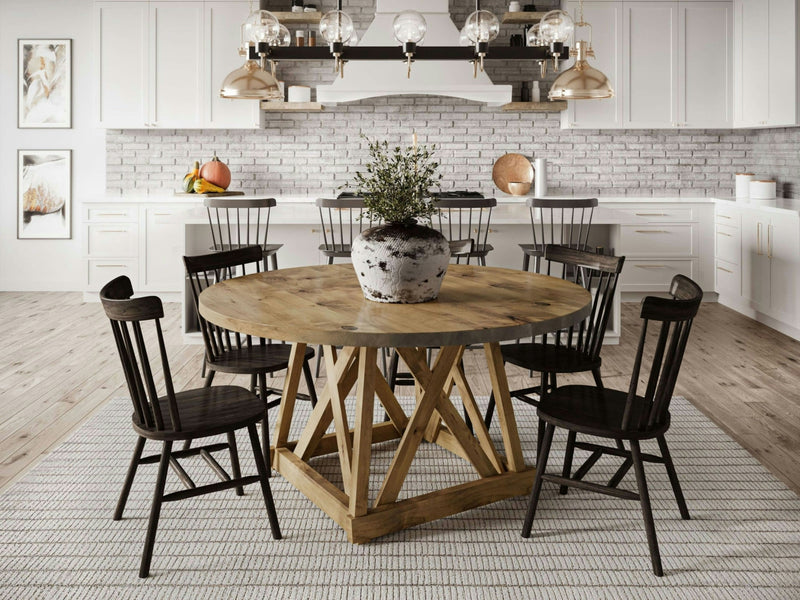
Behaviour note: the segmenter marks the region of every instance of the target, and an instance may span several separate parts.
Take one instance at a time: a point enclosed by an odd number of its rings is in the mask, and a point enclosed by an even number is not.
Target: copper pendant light
[[[588,57],[595,57],[591,42],[578,40],[570,54],[576,57],[576,64],[558,76],[554,82],[548,95],[550,100],[607,99],[614,97],[614,92],[606,75],[588,63]],[[583,0],[580,1],[580,18],[574,27],[589,27],[591,33],[591,25],[584,21],[583,10]]]

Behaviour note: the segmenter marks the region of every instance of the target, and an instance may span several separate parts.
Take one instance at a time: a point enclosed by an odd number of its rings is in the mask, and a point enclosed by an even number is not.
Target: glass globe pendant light
[[[548,96],[550,100],[606,99],[614,97],[614,92],[606,75],[589,64],[587,58],[595,56],[592,47],[590,34],[590,41],[576,40],[575,47],[569,54],[576,57],[575,65],[557,77],[552,86]],[[580,1],[580,17],[574,28],[588,27],[591,35],[591,25],[583,20],[583,0]]]
[[[345,61],[342,58],[344,47],[347,44],[354,33],[354,27],[353,22],[349,15],[342,11],[342,0],[338,1],[337,9],[327,13],[320,19],[319,30],[321,35],[329,44],[331,52],[335,59],[334,66],[334,72],[343,77],[344,65]]]
[[[564,10],[553,10],[544,15],[539,24],[539,35],[541,40],[546,44],[550,46],[550,51],[553,57],[555,71],[558,71],[558,65],[559,57],[565,45],[573,35],[575,27],[573,19]]]
[[[244,23],[244,31],[247,41],[255,43],[264,43],[271,44],[278,38],[280,31],[280,24],[277,18],[271,12],[264,10],[258,10],[252,12]]]
[[[395,39],[403,45],[403,51],[407,59],[407,76],[410,80],[411,72],[411,67],[417,44],[420,44],[424,39],[427,29],[427,22],[421,13],[413,10],[407,10],[399,13],[395,16],[393,23],[394,35]]]
[[[495,40],[499,34],[500,28],[500,23],[497,17],[493,13],[479,8],[479,2],[476,2],[476,10],[468,16],[464,28],[469,39],[475,45],[478,56],[478,61],[473,61],[474,69],[474,77],[477,77],[478,65],[483,72],[484,68],[484,60],[488,50],[489,42]]]
[[[527,30],[526,37],[526,42],[528,47],[539,47],[548,45],[543,42],[540,31],[540,24],[536,23]],[[537,60],[540,68],[540,76],[543,80],[547,74],[547,60]]]

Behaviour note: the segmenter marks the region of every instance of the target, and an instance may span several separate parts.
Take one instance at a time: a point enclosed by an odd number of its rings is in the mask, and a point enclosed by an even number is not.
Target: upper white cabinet
[[[95,3],[98,58],[97,97],[98,123],[105,128],[255,128],[259,126],[259,109],[257,101],[219,99],[219,88],[225,76],[244,62],[238,54],[241,25],[249,14],[250,2],[245,0],[205,2],[201,0],[118,1],[104,0]]]
[[[623,13],[622,2],[584,2],[584,16],[586,21],[592,24],[592,43],[597,58],[590,58],[590,63],[608,77],[616,94],[614,98],[601,100],[587,100],[569,101],[567,110],[562,113],[562,126],[569,128],[622,128],[621,76],[622,72],[622,39]],[[564,8],[577,20],[579,3],[571,0]],[[573,59],[565,66],[570,67],[575,63]]]
[[[593,43],[598,57],[591,62],[608,76],[617,95],[611,100],[571,101],[561,120],[565,128],[729,128],[733,121],[733,6],[731,0],[695,1],[609,1],[591,0],[583,4],[586,20],[592,24]],[[571,0],[564,5],[574,15],[578,3]]]
[[[735,41],[734,62],[735,78],[734,101],[734,122],[737,127],[763,127],[790,126],[800,124],[800,111],[797,103],[800,98],[800,78],[798,74],[798,49],[800,0],[734,0],[734,29]]]
[[[96,48],[103,50],[96,53],[98,72],[97,114],[100,126],[107,128],[143,128],[149,121],[149,23],[150,19],[148,2],[97,2],[95,9],[95,30],[97,38]]]
[[[695,128],[721,128],[730,127],[733,121],[733,69],[732,65],[733,37],[733,7],[730,2],[701,1],[679,3],[678,82],[678,127]]]
[[[661,128],[676,127],[679,121],[678,108],[678,2],[624,2],[623,53],[624,71],[622,85],[616,85],[623,90],[624,125],[628,128]]]

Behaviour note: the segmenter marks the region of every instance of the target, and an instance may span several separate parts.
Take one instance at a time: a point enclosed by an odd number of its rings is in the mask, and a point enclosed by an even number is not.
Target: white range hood
[[[412,67],[411,78],[407,79],[407,67],[398,49],[398,61],[352,61],[345,65],[344,78],[338,78],[332,85],[325,85],[317,87],[317,102],[328,105],[384,96],[407,95],[426,95],[447,96],[495,105],[501,105],[512,101],[512,89],[510,85],[494,85],[487,74],[479,72],[477,78],[473,78],[473,66],[467,61],[416,61]],[[447,0],[376,0],[376,17],[359,41],[359,46],[400,46],[393,34],[393,21],[396,14],[404,10],[416,10],[423,14],[427,22],[427,33],[422,45],[431,46],[455,46],[459,44],[460,32],[450,17]]]

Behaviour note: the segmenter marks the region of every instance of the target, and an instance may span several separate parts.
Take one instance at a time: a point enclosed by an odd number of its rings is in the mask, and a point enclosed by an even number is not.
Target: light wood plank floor
[[[10,484],[111,398],[124,395],[123,378],[108,324],[98,303],[82,303],[78,293],[0,293],[0,329],[6,334],[0,355],[0,489]],[[705,304],[698,316],[675,393],[685,396],[800,495],[800,343],[793,340],[717,304]],[[200,386],[202,347],[182,345],[179,305],[168,304],[164,326],[176,389]],[[606,385],[626,389],[639,329],[638,304],[624,304],[623,309],[623,336],[621,345],[605,347],[603,373]],[[476,394],[487,395],[490,386],[482,352],[467,352],[466,369]],[[510,383],[514,388],[530,385],[525,372],[509,366]],[[592,383],[588,377],[561,378],[559,383],[580,382]],[[235,381],[234,376],[218,375],[215,385]],[[533,410],[520,404],[518,410]],[[322,376],[317,387],[325,384]]]

